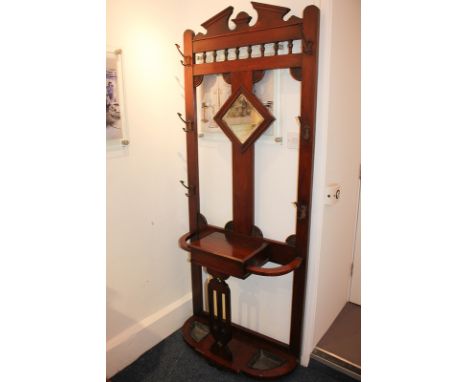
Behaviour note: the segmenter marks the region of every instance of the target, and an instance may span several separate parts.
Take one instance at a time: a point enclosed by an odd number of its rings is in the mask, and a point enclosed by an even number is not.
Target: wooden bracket
[[[288,70],[290,70],[290,73],[293,78],[298,81],[302,81],[302,68],[300,67],[292,67]]]
[[[296,245],[296,236],[297,235],[293,234],[289,236],[288,236],[285,241],[287,244],[293,247],[297,246]]]

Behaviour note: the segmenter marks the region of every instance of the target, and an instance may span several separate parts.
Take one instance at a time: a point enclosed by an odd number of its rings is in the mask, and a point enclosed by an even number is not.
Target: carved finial
[[[236,24],[236,30],[243,30],[248,28],[249,26],[249,22],[251,21],[252,17],[245,12],[243,11],[239,13],[238,14],[235,19],[231,20]]]
[[[228,23],[234,9],[231,5],[222,11],[217,14],[206,21],[202,25],[208,32],[204,35],[200,33],[196,37],[203,36],[208,36],[222,34],[230,31]]]
[[[290,10],[290,8],[283,7],[267,4],[255,2],[250,2],[254,8],[258,13],[258,19],[255,25],[256,27],[261,26],[267,26],[272,24],[276,24],[282,22],[284,17]]]

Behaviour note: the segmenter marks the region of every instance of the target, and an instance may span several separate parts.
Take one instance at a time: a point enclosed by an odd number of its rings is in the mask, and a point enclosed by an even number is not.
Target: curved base
[[[250,376],[258,378],[275,378],[286,375],[294,370],[297,364],[296,357],[289,351],[288,346],[272,339],[236,325],[232,324],[232,339],[227,346],[232,354],[232,362],[221,356],[212,352],[212,347],[214,343],[214,338],[209,332],[209,320],[207,316],[203,315],[198,316],[194,315],[186,321],[183,327],[183,337],[186,342],[210,362],[216,365],[237,373],[244,373]]]

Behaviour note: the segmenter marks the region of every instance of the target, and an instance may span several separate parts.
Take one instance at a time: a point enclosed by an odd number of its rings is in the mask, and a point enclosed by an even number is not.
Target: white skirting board
[[[192,313],[192,294],[189,293],[167,306],[128,328],[106,342],[106,376],[108,379],[124,368],[129,365],[145,352],[160,342],[182,326],[186,319],[190,317]]]

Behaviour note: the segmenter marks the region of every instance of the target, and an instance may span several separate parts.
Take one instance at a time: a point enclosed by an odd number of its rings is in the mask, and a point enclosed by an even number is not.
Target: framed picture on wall
[[[124,92],[122,72],[122,49],[112,49],[108,48],[106,52],[106,141],[108,147],[126,147],[129,143],[127,129],[124,100]]]

